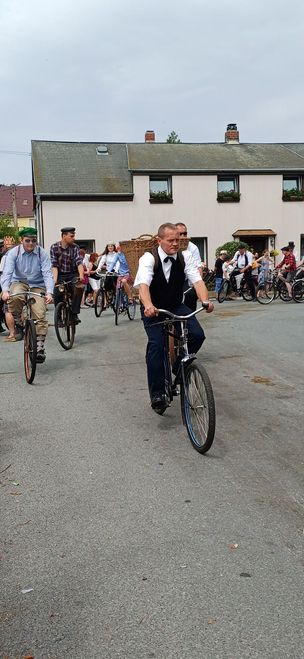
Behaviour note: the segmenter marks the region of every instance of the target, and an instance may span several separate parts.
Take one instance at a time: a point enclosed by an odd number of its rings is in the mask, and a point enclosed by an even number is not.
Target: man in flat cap
[[[80,309],[84,286],[84,275],[83,260],[79,251],[79,247],[75,242],[75,227],[65,227],[61,229],[61,240],[51,245],[50,254],[52,269],[55,284],[64,281],[70,281],[72,290],[72,312],[74,316],[75,325],[81,322],[78,317]],[[62,300],[62,293],[59,292],[58,287],[55,286],[54,293],[54,302],[56,306]],[[75,283],[75,279],[78,275],[79,281]]]
[[[13,315],[16,325],[16,333],[22,335],[22,329],[19,325],[25,296],[10,298],[12,294],[25,292],[31,290],[36,293],[45,293],[45,297],[36,297],[32,309],[33,318],[37,321],[37,362],[42,364],[45,360],[45,339],[48,329],[48,325],[46,317],[46,305],[52,303],[54,283],[49,256],[43,248],[37,245],[37,232],[35,228],[25,227],[18,232],[22,242],[17,246],[12,248],[7,254],[1,281],[3,302],[8,302],[8,309]],[[10,336],[10,341],[15,341],[17,336]]]

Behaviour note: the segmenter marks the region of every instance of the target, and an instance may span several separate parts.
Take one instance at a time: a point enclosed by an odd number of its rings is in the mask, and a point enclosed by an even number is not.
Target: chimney
[[[225,143],[230,144],[239,144],[239,132],[237,129],[237,124],[233,123],[229,123],[227,126],[227,129],[225,133]]]
[[[145,133],[145,142],[155,142],[155,132],[152,130],[147,130]]]

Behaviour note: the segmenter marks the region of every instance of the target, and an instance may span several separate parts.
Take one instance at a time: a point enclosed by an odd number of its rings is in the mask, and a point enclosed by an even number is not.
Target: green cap
[[[18,235],[22,238],[26,236],[37,236],[37,229],[33,227],[22,227],[24,228],[20,229]]]

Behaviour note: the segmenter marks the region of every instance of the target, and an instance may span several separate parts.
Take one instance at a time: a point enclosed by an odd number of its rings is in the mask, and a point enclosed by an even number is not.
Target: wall
[[[107,242],[128,239],[144,233],[155,234],[160,223],[183,221],[188,225],[190,235],[208,237],[209,266],[213,264],[215,249],[221,244],[232,239],[232,234],[239,229],[271,229],[277,234],[275,246],[279,248],[290,240],[294,240],[298,253],[300,249],[300,234],[304,232],[304,202],[282,202],[282,175],[241,175],[240,180],[241,199],[239,203],[217,203],[217,175],[183,175],[172,177],[173,204],[149,204],[149,176],[134,176],[134,202],[69,202],[43,201],[43,214],[45,245],[48,248],[52,242],[60,239],[60,230],[62,226],[72,225],[76,227],[78,239],[95,239],[97,252],[101,252]]]

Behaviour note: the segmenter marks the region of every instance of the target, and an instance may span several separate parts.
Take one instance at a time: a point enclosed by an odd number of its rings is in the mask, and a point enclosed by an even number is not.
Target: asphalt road
[[[15,659],[29,656],[38,659],[241,659],[303,659],[304,638],[303,611],[304,559],[303,475],[304,465],[303,434],[304,305],[274,303],[268,307],[238,301],[216,306],[216,312],[202,319],[208,339],[200,354],[212,380],[217,408],[217,428],[214,446],[204,457],[194,451],[182,426],[178,398],[162,418],[149,408],[144,361],[145,338],[141,321],[124,318],[116,329],[111,311],[96,320],[93,310],[84,310],[72,352],[62,351],[51,326],[47,346],[47,362],[39,367],[33,387],[24,380],[21,343],[5,345],[0,336],[1,390],[1,428],[0,459],[1,533],[0,656]]]

